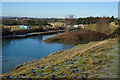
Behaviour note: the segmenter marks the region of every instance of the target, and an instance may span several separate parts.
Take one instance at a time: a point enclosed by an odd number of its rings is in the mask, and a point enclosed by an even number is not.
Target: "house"
[[[30,28],[30,26],[18,25],[10,25],[8,26],[4,26],[4,28],[11,28],[9,29],[16,28]]]
[[[72,27],[79,27],[79,25],[75,25]]]
[[[21,29],[26,29],[30,28],[30,26],[18,25],[11,25],[7,26],[4,26],[2,27],[7,28],[11,30],[12,31],[18,30]]]
[[[83,24],[79,24],[79,27],[85,28]]]
[[[82,24],[78,24],[80,25],[75,25],[72,27],[80,27],[84,28],[84,25]]]
[[[111,22],[110,25],[115,25],[115,23],[113,22]]]
[[[65,23],[59,22],[56,22],[52,23],[47,23],[53,26],[51,27],[61,27],[65,26]]]
[[[74,27],[72,25],[68,25],[67,27]]]
[[[30,26],[19,26],[19,28],[30,28]]]
[[[51,24],[49,24],[45,26],[49,27],[53,27],[52,26]]]

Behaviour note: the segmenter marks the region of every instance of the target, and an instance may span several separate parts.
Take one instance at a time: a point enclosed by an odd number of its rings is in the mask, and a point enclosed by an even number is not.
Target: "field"
[[[96,31],[96,25],[98,24],[88,24],[90,25],[86,24],[84,25],[85,29],[89,30]],[[111,23],[110,27],[110,31],[111,30],[109,34],[106,35],[108,35],[114,32],[114,29],[115,31],[118,27],[118,25],[112,25]]]

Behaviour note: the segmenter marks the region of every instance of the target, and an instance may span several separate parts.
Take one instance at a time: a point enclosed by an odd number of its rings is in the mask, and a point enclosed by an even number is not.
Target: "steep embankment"
[[[47,78],[75,78],[73,77],[80,78],[110,78],[117,77],[117,72],[118,68],[117,63],[118,58],[117,55],[117,49],[118,39],[116,38],[114,39],[110,39],[102,41],[92,42],[91,42],[88,44],[81,44],[71,49],[56,52],[38,60],[26,63],[22,65],[20,65],[15,68],[7,73],[3,75],[3,77],[10,78]]]
[[[115,30],[113,30],[115,31],[108,36],[112,38],[119,37],[120,37],[120,27],[119,27]]]
[[[64,34],[59,34],[49,38],[47,38],[43,41],[48,42],[72,42],[75,43],[73,42],[86,41],[92,41],[99,40],[103,40],[107,38],[107,35],[106,35],[102,33],[88,30],[82,29],[80,30],[70,32],[62,33]]]

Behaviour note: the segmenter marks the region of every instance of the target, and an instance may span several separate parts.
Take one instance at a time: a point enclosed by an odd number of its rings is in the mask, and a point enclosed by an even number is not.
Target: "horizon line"
[[[40,17],[28,16],[0,16],[1,17],[16,17],[21,18],[19,17],[23,18],[21,17],[33,18],[66,18],[64,17]],[[77,18],[81,18],[94,17],[113,17],[111,16],[84,16],[86,17],[82,16],[84,17],[74,17]],[[118,16],[113,16],[114,18],[118,18]]]

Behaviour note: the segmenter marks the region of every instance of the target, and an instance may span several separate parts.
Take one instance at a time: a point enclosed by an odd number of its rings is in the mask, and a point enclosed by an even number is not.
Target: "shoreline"
[[[64,31],[50,31],[46,32],[37,32],[24,34],[14,35],[4,36],[0,37],[0,39],[6,39],[19,38],[25,38],[33,36],[42,35],[46,35],[59,33],[66,32]]]
[[[107,53],[106,56],[108,56],[108,58],[106,59],[105,60],[108,60],[111,58],[109,57],[111,56],[107,55],[110,51],[111,47],[112,49],[114,44],[115,45],[117,43],[117,39],[109,39],[107,40],[101,41],[91,42],[87,44],[82,44],[78,45],[73,48],[62,51],[59,51],[49,55],[50,56],[46,56],[38,60],[37,60],[19,65],[18,66],[7,73],[2,75],[5,76],[12,75],[9,77],[13,78],[11,77],[15,76],[13,77],[18,76],[20,77],[21,76],[21,78],[25,78],[25,77],[29,76],[29,77],[33,75],[34,78],[38,78],[37,75],[39,72],[38,68],[39,69],[40,69],[41,76],[42,76],[42,72],[43,74],[45,69],[46,76],[43,76],[44,78],[51,77],[56,74],[52,71],[52,73],[51,72],[51,68],[54,69],[55,67],[55,70],[57,66],[61,66],[63,70],[60,70],[60,72],[67,74],[67,73],[72,75],[72,74],[68,72],[70,71],[66,72],[63,71],[66,71],[66,69],[71,69],[71,67],[75,68],[74,67],[74,63],[75,62],[80,59],[81,60],[82,60],[84,61],[80,62],[80,64],[85,65],[87,65],[88,63],[87,64],[86,60],[90,61],[89,60],[91,61],[89,64],[90,64],[94,66],[94,64],[93,64],[94,63],[98,66],[99,67],[94,67],[96,72],[96,70],[100,71],[97,68],[102,69],[102,67],[100,68],[101,67],[97,64],[96,64],[96,60],[95,63],[94,60],[93,61],[93,63],[92,62],[90,57],[93,57],[91,56],[87,53],[92,51],[91,55],[98,57],[98,59],[97,61],[99,62],[100,59],[99,58],[103,58],[99,56],[102,56],[106,54],[102,54],[103,52]],[[107,66],[106,64],[110,62],[111,64],[111,60],[109,61],[108,61],[104,63],[101,62],[100,64],[101,66],[103,65]],[[81,70],[81,69],[85,68],[86,71],[87,67],[80,67],[78,64],[77,68]],[[77,57],[79,56],[83,57],[87,56],[87,57],[85,61],[84,60],[84,59]],[[35,71],[29,73],[29,70],[32,70],[35,69]],[[70,68],[64,67],[65,64],[70,67]],[[57,72],[56,75],[60,75],[59,72]],[[93,74],[92,76],[88,76],[91,77],[95,77]],[[21,69],[23,69],[22,71],[18,71]],[[26,76],[24,76],[19,74],[23,74]],[[104,46],[105,43],[106,45],[106,46],[105,48]],[[32,64],[34,66],[29,66]],[[95,53],[96,53],[97,52],[97,54],[92,54]],[[50,74],[47,72],[49,72],[52,74]],[[69,76],[65,75],[68,77],[71,77]],[[101,48],[103,46],[104,48]],[[71,65],[73,65],[73,66],[69,66]],[[29,69],[26,68],[29,67]],[[91,73],[92,72],[88,73],[91,74]],[[77,60],[75,59],[78,58]],[[40,64],[42,65],[37,65]],[[56,69],[55,72],[57,71]],[[81,74],[84,75],[83,73]],[[101,72],[100,74],[102,75]],[[76,75],[78,74],[73,74]],[[109,74],[108,76],[110,77]],[[99,51],[100,49],[100,53]],[[102,53],[101,52],[102,49]],[[104,58],[103,60],[104,62]],[[70,61],[72,60],[72,62]],[[72,63],[73,63],[73,64],[70,64]],[[91,67],[92,70],[92,66]],[[65,68],[65,70],[63,69]],[[85,71],[81,71],[83,72]],[[63,76],[65,76],[64,74]],[[96,49],[97,47],[97,50]],[[33,74],[34,73],[36,74]]]
[[[11,39],[14,38],[12,39],[21,38],[27,38],[32,36],[43,35],[47,35],[59,33],[63,33],[67,30],[47,30],[49,31],[41,32],[36,32],[24,34],[12,35],[5,36],[1,36],[0,39]],[[81,28],[73,28],[75,29],[70,29],[69,31],[79,30]]]

